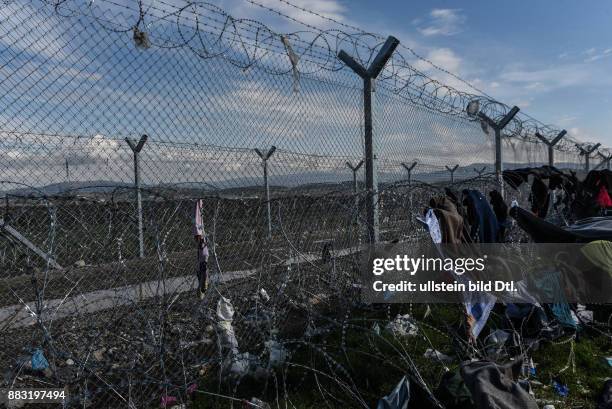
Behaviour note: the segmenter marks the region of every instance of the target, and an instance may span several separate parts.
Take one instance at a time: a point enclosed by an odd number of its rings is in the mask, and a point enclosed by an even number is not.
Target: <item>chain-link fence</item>
[[[285,345],[306,343],[306,333],[340,321],[355,299],[353,279],[359,268],[358,252],[369,240],[366,212],[370,193],[365,188],[363,105],[362,81],[335,57],[342,48],[367,67],[380,48],[380,37],[334,30],[280,35],[256,21],[235,19],[213,5],[205,3],[24,0],[7,2],[0,10],[0,191],[3,197],[0,237],[0,294],[1,358],[6,384],[13,386],[68,386],[72,406],[117,407],[152,407],[171,396],[183,401],[191,384],[227,357],[214,341],[220,338],[215,309],[220,296],[231,299],[236,310],[234,326],[241,350],[263,359],[267,352],[264,341],[285,339]],[[467,102],[478,101],[481,114],[497,122],[510,112],[506,105],[445,86],[415,70],[397,50],[374,84],[372,113],[381,241],[418,240],[424,232],[414,221],[432,195],[451,184],[485,190],[494,185],[495,137],[487,121],[466,111]],[[551,140],[559,131],[520,114],[503,129],[503,166],[508,168],[548,164],[548,149],[535,132]],[[196,297],[196,247],[193,230],[195,203],[203,198],[203,222],[208,238],[210,287],[201,301]],[[555,162],[559,167],[584,169],[585,159],[568,135],[555,146]],[[50,363],[44,375],[30,376],[27,357],[40,347]],[[235,396],[219,388],[203,392],[234,402]],[[138,151],[132,149],[144,134],[148,136]],[[609,158],[609,152],[599,149],[601,159]],[[344,377],[339,368],[333,376]]]

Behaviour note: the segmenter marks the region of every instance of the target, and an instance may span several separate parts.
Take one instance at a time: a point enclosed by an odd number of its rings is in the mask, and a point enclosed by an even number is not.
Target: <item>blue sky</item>
[[[361,0],[294,0],[292,3],[373,32],[398,37],[403,43],[434,62],[467,80],[494,97],[508,104],[515,104],[539,120],[565,128],[574,136],[583,140],[601,141],[608,146],[612,145],[612,135],[608,130],[611,124],[612,60],[612,2],[604,1],[579,2],[562,0],[544,0],[522,4],[484,1],[394,1],[376,2]],[[244,0],[224,0],[215,2],[236,17],[252,17],[262,21],[278,31],[293,31],[304,27],[279,18]],[[261,4],[280,10],[295,18],[320,27],[334,27],[333,23],[294,8],[278,0],[260,0]],[[418,68],[453,86],[464,87],[460,83],[424,63],[416,63]]]

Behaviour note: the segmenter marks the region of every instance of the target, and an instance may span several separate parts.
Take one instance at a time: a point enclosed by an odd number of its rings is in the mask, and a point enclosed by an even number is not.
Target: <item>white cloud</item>
[[[454,53],[450,48],[437,48],[429,51],[425,56],[425,58],[434,64],[456,74],[459,70],[462,62],[461,58]],[[427,72],[435,70],[429,63],[421,60],[417,60],[413,64],[415,68],[423,72]]]
[[[593,62],[607,57],[612,56],[612,48],[607,48],[599,52],[594,48],[587,50],[587,55],[589,55],[589,57],[585,59],[585,62]]]
[[[456,34],[461,31],[465,18],[461,13],[461,9],[433,9],[430,13],[426,26],[418,28],[420,33],[425,36],[445,35],[447,36]]]
[[[297,7],[276,0],[258,0],[258,4],[276,10],[285,15],[300,22],[320,28],[329,28],[337,25],[326,19],[327,18],[349,24],[351,23],[347,16],[348,11],[342,2],[335,0],[297,0],[290,2]],[[260,7],[247,4],[242,0],[229,0],[222,3],[222,8],[229,12],[231,15],[237,18],[251,18],[261,21],[275,30],[280,32],[287,31],[302,30],[306,27],[295,21],[288,20],[279,16],[275,16],[265,9]],[[317,14],[322,16],[326,18],[318,17]],[[312,12],[305,11],[300,9],[312,11]]]

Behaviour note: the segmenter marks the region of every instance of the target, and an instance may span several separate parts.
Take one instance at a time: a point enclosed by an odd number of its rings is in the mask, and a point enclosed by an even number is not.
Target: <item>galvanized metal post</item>
[[[134,173],[134,181],[136,201],[137,208],[138,228],[139,252],[139,257],[144,259],[144,238],[143,225],[142,202],[139,159],[139,155],[149,136],[143,134],[138,142],[129,138],[125,138],[133,153]]]
[[[347,167],[352,170],[353,178],[353,193],[357,193],[358,192],[357,173],[358,171],[362,166],[364,162],[362,159],[357,165],[353,166],[350,162],[346,162]]]
[[[416,167],[417,163],[415,160],[411,165],[407,165],[406,163],[401,163],[401,164],[407,172],[408,174],[408,185],[411,186],[411,174],[412,170]]]
[[[597,153],[602,159],[601,163],[596,167],[599,167],[605,164],[606,164],[606,169],[609,170],[610,170],[611,166],[612,156],[612,154],[607,156],[602,153],[598,151]]]
[[[272,239],[272,224],[271,209],[270,194],[268,176],[268,160],[276,150],[276,146],[272,146],[265,155],[258,149],[254,149],[255,151],[262,160],[265,194],[267,210],[267,235],[268,239]]]
[[[567,132],[566,130],[562,130],[555,138],[550,141],[543,136],[538,132],[535,133],[535,136],[543,142],[548,148],[548,165],[553,168],[554,164],[554,146],[565,136]]]
[[[357,165],[353,166],[350,162],[346,162],[347,167],[352,170],[353,180],[353,188],[355,207],[355,220],[357,221],[359,217],[358,214],[359,203],[358,190],[357,173],[364,163],[364,160],[361,160]]]
[[[602,145],[598,142],[596,145],[590,146],[585,149],[583,146],[577,145],[575,146],[579,149],[580,155],[585,157],[585,171],[588,173],[590,169],[590,155],[597,149]]]
[[[342,50],[338,54],[338,58],[363,79],[364,121],[365,172],[366,174],[366,188],[368,192],[367,205],[367,216],[368,230],[371,241],[375,243],[379,241],[379,203],[376,164],[377,157],[374,148],[372,132],[372,105],[371,100],[372,86],[372,82],[379,74],[399,43],[396,38],[389,36],[374,59],[368,70]]]
[[[516,105],[498,122],[495,122],[485,114],[481,112],[475,113],[480,119],[488,124],[495,132],[495,168],[496,178],[499,190],[503,198],[505,196],[503,180],[503,168],[502,147],[501,132],[520,110]],[[470,114],[470,105],[467,106],[468,114]]]
[[[459,165],[457,164],[453,167],[445,166],[448,171],[450,172],[451,176],[451,184],[455,183],[454,182],[454,174],[457,169],[458,169]]]

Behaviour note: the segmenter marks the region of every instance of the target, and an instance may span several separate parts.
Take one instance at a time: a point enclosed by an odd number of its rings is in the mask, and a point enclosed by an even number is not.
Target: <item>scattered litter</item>
[[[250,401],[243,401],[243,408],[248,409],[248,408],[267,409],[271,409],[270,405],[267,403],[257,398],[253,397]]]
[[[104,347],[93,352],[93,356],[96,361],[103,361],[104,359],[104,354],[106,351],[106,349]]]
[[[552,385],[554,390],[558,395],[563,397],[567,397],[569,393],[569,389],[567,385],[562,384],[556,381],[553,381]]]
[[[492,332],[485,338],[484,343],[486,347],[487,355],[492,358],[498,358],[502,352],[507,341],[511,335],[509,332],[502,330],[496,330]]]
[[[387,324],[386,330],[391,332],[394,336],[415,336],[418,332],[418,328],[412,321],[409,314],[401,315],[398,314],[393,321]]]
[[[265,345],[269,352],[269,366],[274,367],[282,366],[286,360],[288,353],[284,346],[278,342],[274,340],[265,341]]]
[[[193,394],[197,389],[197,384],[195,383],[191,383],[186,389],[187,393],[189,394]]]
[[[169,396],[165,395],[166,396],[162,396],[161,399],[160,406],[163,408],[169,408],[175,404],[177,403],[177,398],[173,396]]]
[[[521,370],[522,375],[525,376],[535,376],[536,374],[536,366],[532,358],[525,358]]]
[[[234,354],[238,353],[238,344],[232,324],[234,313],[234,309],[230,300],[224,297],[221,297],[218,302],[217,307],[217,316],[218,320],[217,325],[220,332],[220,339],[221,347],[230,351]]]
[[[608,365],[608,366],[612,367],[612,357],[605,357],[604,359]]]
[[[521,364],[520,360],[514,362],[508,365],[498,365],[492,361],[467,361],[461,364],[460,370],[463,379],[471,394],[477,408],[485,408],[514,409],[518,407],[528,409],[537,409],[538,406],[534,397],[513,380],[516,366]]]
[[[551,404],[543,406],[543,409],[555,409],[555,406],[553,405],[549,405]]]
[[[78,268],[83,267],[87,266],[86,265],[85,261],[83,260],[77,260],[74,264],[74,266]]]
[[[532,396],[536,396],[535,395],[531,386],[531,385],[530,381],[526,379],[521,379],[523,380],[519,380],[518,383],[522,388]]]
[[[381,331],[378,322],[375,322],[373,326],[372,325],[372,330],[375,334],[380,335]]]
[[[427,349],[423,356],[426,358],[430,359],[434,359],[439,361],[445,364],[449,364],[453,362],[453,358],[445,354],[433,349],[429,348],[430,349]]]
[[[439,385],[434,394],[444,405],[447,408],[473,408],[474,404],[471,397],[471,393],[466,386],[460,374],[458,369],[448,371],[443,374]]]
[[[410,386],[409,379],[405,376],[404,376],[390,394],[380,399],[379,400],[376,409],[408,409],[408,405],[410,398]]]
[[[264,288],[261,288],[259,292],[259,294],[261,298],[264,302],[268,302],[270,299],[270,297]]]
[[[43,371],[48,368],[49,368],[49,364],[43,353],[44,352],[40,349],[38,348],[33,351],[31,358],[31,362],[30,360],[32,370],[37,371]]]
[[[593,321],[593,311],[591,310],[587,310],[585,305],[579,304],[577,304],[576,310],[576,314],[579,321],[584,324],[585,323],[592,323]]]
[[[238,376],[242,376],[246,375],[249,371],[250,365],[250,356],[248,352],[244,353],[239,353],[232,357],[230,357],[230,361],[229,372],[233,375]]]
[[[69,358],[70,359],[67,359],[65,363],[66,363],[67,366],[73,366],[75,364],[74,360],[73,360]]]
[[[431,309],[429,305],[427,305],[426,310],[423,316],[423,320],[424,320],[431,315]]]

